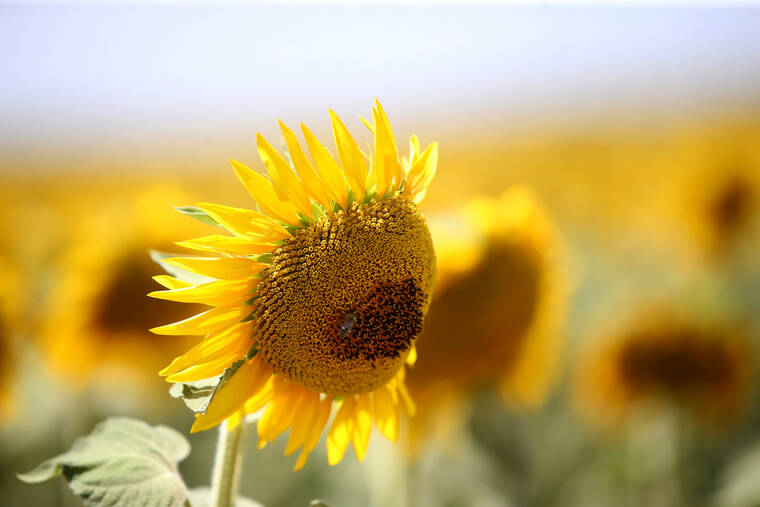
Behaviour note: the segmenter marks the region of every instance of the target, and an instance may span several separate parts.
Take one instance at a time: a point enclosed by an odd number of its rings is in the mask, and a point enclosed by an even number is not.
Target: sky
[[[437,136],[562,125],[582,125],[598,119],[636,114],[651,117],[689,115],[710,107],[735,111],[760,108],[760,8],[660,8],[453,6],[390,7],[229,5],[163,5],[101,6],[1,5],[0,20],[0,171],[49,170],[54,163],[85,168],[103,167],[103,159],[128,157],[142,152],[164,162],[189,163],[191,149],[216,154],[253,138],[256,131],[278,138],[276,117],[295,127],[302,120],[319,133],[326,133],[328,106],[346,118],[350,127],[359,128],[358,115],[369,115],[372,96],[380,98],[401,138],[424,127]]]

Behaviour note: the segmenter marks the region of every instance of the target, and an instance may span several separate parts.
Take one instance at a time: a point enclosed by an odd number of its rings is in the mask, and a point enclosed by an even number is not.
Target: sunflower
[[[13,210],[16,206],[10,189],[10,184],[5,184],[0,191],[0,229],[5,233],[0,236],[0,301],[0,423],[11,419],[15,411],[15,401],[13,393],[15,389],[19,339],[17,339],[21,322],[21,307],[20,300],[22,273],[18,260],[18,253],[13,249],[15,245],[8,239],[14,237],[12,227],[16,220],[16,216]]]
[[[340,463],[350,442],[359,461],[365,457],[373,421],[383,435],[394,442],[399,435],[399,409],[414,410],[404,382],[405,364],[414,361],[414,343],[421,330],[435,280],[435,253],[426,223],[416,204],[423,198],[436,170],[437,143],[421,151],[417,137],[411,137],[409,158],[400,160],[391,127],[381,105],[376,100],[371,122],[364,121],[375,137],[370,156],[363,152],[337,115],[330,113],[339,164],[305,126],[301,126],[311,162],[291,129],[279,123],[287,150],[283,157],[259,134],[256,146],[269,174],[268,178],[233,160],[234,172],[257,203],[259,211],[199,202],[190,212],[222,227],[232,235],[214,234],[178,244],[204,253],[204,257],[179,257],[163,260],[164,265],[208,278],[203,282],[189,282],[182,277],[160,276],[154,278],[168,290],[152,292],[151,296],[178,302],[206,304],[215,308],[183,321],[153,329],[157,334],[205,336],[199,343],[160,372],[171,382],[193,382],[224,374],[206,410],[196,416],[192,432],[208,429],[226,420],[227,429],[235,428],[245,414],[263,411],[257,424],[259,443],[262,447],[290,428],[286,455],[302,448],[295,469],[302,468],[327,424],[334,406],[338,407],[327,434],[328,463]]]
[[[11,419],[14,412],[14,402],[13,393],[15,382],[17,347],[16,341],[13,336],[13,327],[15,310],[13,304],[20,282],[15,264],[11,260],[0,255],[0,272],[4,273],[0,279],[0,421]]]
[[[189,315],[170,303],[145,299],[145,293],[153,289],[151,275],[155,265],[146,251],[148,247],[165,250],[172,247],[172,240],[180,227],[190,235],[202,229],[201,224],[186,224],[186,220],[174,220],[177,214],[167,201],[181,202],[189,198],[187,193],[172,186],[157,184],[124,188],[121,184],[116,189],[107,184],[88,194],[89,210],[86,216],[80,216],[65,203],[58,203],[62,213],[70,213],[73,223],[68,249],[63,252],[57,266],[60,274],[51,291],[50,302],[42,324],[41,339],[47,361],[55,374],[67,381],[69,386],[78,389],[104,381],[110,385],[115,382],[143,390],[154,384],[150,380],[166,360],[188,347],[188,339],[158,340],[146,328],[160,324],[167,313],[181,319]]]
[[[477,198],[456,214],[430,219],[439,262],[438,284],[426,321],[425,330],[417,346],[420,358],[408,375],[410,391],[420,406],[420,415],[414,422],[412,448],[417,447],[416,437],[426,434],[442,420],[449,426],[453,414],[470,391],[489,385],[499,385],[506,401],[514,408],[536,406],[542,402],[557,371],[562,344],[559,326],[562,321],[566,291],[559,235],[545,210],[529,189],[521,186],[510,187],[499,199]]]
[[[664,306],[643,311],[630,323],[604,343],[588,347],[578,360],[575,374],[574,391],[578,407],[590,420],[608,426],[621,422],[640,401],[655,400],[668,402],[693,415],[695,419],[707,426],[719,426],[735,420],[745,405],[756,367],[756,352],[742,336],[741,331],[724,323],[709,323]]]
[[[745,255],[748,260],[755,261],[760,233],[760,151],[758,147],[760,139],[760,130],[746,126],[737,126],[733,128],[726,128],[692,140],[686,144],[687,148],[678,163],[677,178],[673,189],[672,210],[664,210],[674,215],[675,237],[682,237],[691,251],[699,257],[711,260],[732,260],[738,254]]]

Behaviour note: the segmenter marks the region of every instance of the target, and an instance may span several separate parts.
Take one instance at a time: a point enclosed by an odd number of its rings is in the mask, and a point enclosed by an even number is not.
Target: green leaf
[[[142,421],[126,418],[111,418],[98,425],[90,435],[77,439],[69,451],[48,460],[30,472],[17,475],[24,482],[39,483],[60,475],[64,477],[72,491],[81,498],[86,506],[140,506],[159,505],[169,507],[182,507],[186,502],[187,490],[178,472],[177,464],[189,454],[190,446],[186,439],[176,431],[165,426],[150,426]]]
[[[175,209],[181,213],[185,215],[189,216],[203,223],[215,226],[219,225],[217,221],[209,215],[203,210],[197,207],[193,206],[186,206],[182,207],[176,207]]]
[[[197,274],[163,262],[165,259],[175,257],[182,256],[182,254],[163,252],[156,250],[150,250],[150,255],[152,260],[157,263],[170,275],[178,279],[194,284],[202,284],[217,281],[213,278]]]
[[[188,497],[191,507],[211,507],[211,493],[210,488],[206,487],[192,488],[188,493]],[[235,499],[235,507],[263,507],[262,504],[250,499],[240,496]]]

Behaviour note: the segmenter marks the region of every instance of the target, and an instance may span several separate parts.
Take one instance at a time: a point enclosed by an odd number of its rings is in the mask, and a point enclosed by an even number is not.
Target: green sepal
[[[295,236],[295,233],[303,227],[300,227],[289,224],[282,223],[283,228],[292,236]]]
[[[299,222],[302,226],[303,227],[307,227],[311,225],[313,221],[312,219],[299,212],[297,212],[297,217],[298,215]]]
[[[325,208],[318,204],[312,201],[311,205],[312,207],[312,214],[314,218],[314,221],[318,221],[321,217],[325,212]]]
[[[371,201],[376,198],[377,193],[376,190],[367,191],[367,192],[362,202],[362,204],[367,204]]]
[[[181,207],[175,207],[176,210],[183,214],[193,218],[203,223],[214,226],[219,226],[220,224],[206,212],[200,208],[193,206],[185,206]]]
[[[198,414],[205,414],[216,393],[221,389],[244,363],[254,357],[258,352],[258,342],[255,338],[255,332],[251,339],[253,343],[247,354],[242,358],[231,364],[221,375],[197,381],[181,383],[175,383],[169,390],[170,395],[175,398],[181,398],[189,409]]]
[[[271,262],[272,255],[270,251],[266,253],[262,254],[254,257],[255,261],[261,263],[265,263],[267,264]]]
[[[356,201],[356,197],[352,190],[353,189],[348,189],[347,196],[346,210],[347,208],[348,210],[355,201]]]
[[[213,393],[219,381],[220,376],[216,376],[208,379],[190,382],[173,384],[169,390],[170,397],[182,399],[187,407],[195,413],[205,413]]]

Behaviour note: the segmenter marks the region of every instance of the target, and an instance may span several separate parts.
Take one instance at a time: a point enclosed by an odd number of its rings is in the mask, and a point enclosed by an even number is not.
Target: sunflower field
[[[513,5],[200,4],[0,5],[0,336],[0,506],[419,507],[584,506],[751,507],[760,505],[760,29],[760,6],[670,2],[633,6],[557,2]]]

